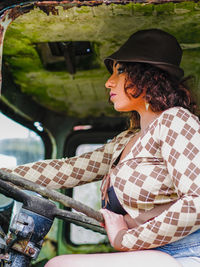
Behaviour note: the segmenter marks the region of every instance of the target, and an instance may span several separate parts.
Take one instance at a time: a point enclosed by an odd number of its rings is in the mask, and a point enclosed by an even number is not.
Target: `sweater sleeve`
[[[41,185],[46,186],[53,189],[65,188],[69,188],[73,187],[90,182],[94,181],[101,180],[107,172],[108,172],[115,144],[123,138],[124,132],[117,136],[112,140],[100,148],[97,149],[92,152],[86,153],[75,157],[69,158],[44,160],[23,165],[18,166],[14,168],[2,168],[2,170],[6,171],[13,174],[18,175],[24,178]]]
[[[173,242],[186,236],[200,228],[200,164],[200,124],[198,118],[183,108],[177,108],[174,113],[165,113],[160,121],[158,133],[159,137],[161,152],[171,178],[178,196],[177,200],[167,209],[159,215],[135,228],[124,231],[118,233],[116,240],[122,240],[120,248],[122,250],[137,250],[153,248]],[[115,247],[119,247],[118,243]]]

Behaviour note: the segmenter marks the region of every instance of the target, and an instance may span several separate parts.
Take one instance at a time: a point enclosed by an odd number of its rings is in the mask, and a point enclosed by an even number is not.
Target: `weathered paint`
[[[3,47],[3,43],[5,35],[6,30],[11,22],[12,22],[12,19],[10,17],[10,11],[6,11],[0,18],[0,90],[1,92],[2,78],[2,72],[1,74],[2,66],[2,59]]]
[[[0,89],[1,91],[2,77],[1,71],[2,67],[2,63],[3,45],[4,39],[6,31],[8,27],[11,23],[14,20],[21,15],[25,13],[21,11],[20,7],[15,7],[15,8],[5,11],[0,18]]]

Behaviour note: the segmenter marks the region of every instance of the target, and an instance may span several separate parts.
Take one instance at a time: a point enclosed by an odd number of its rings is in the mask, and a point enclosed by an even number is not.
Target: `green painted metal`
[[[49,10],[36,7],[29,12],[17,17],[10,25],[5,36],[3,61],[5,66],[4,79],[1,101],[20,116],[31,122],[37,121],[41,122],[48,133],[51,141],[52,150],[49,157],[62,157],[64,144],[67,136],[71,133],[74,125],[100,117],[104,120],[106,116],[117,116],[111,105],[107,103],[107,98],[104,84],[109,75],[103,64],[103,58],[114,51],[134,32],[141,29],[158,28],[165,30],[175,35],[182,46],[184,51],[182,66],[185,70],[186,75],[194,74],[196,78],[193,91],[199,105],[200,97],[199,85],[200,81],[200,2],[187,1],[177,3],[173,2],[157,4],[147,3],[138,3],[134,2],[123,4],[103,4],[96,6],[81,6],[64,4]],[[99,67],[92,70],[78,71],[72,76],[66,71],[49,71],[44,68],[36,47],[37,43],[56,42],[60,41],[89,41],[93,43],[93,47]],[[45,260],[57,254],[78,253],[111,252],[112,248],[103,244],[77,247],[66,243],[63,237],[63,222],[56,222],[38,261]],[[54,235],[58,231],[58,236]]]

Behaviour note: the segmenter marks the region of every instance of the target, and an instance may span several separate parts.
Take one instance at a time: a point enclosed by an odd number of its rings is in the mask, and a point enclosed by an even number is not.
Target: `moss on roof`
[[[138,30],[150,28],[159,28],[167,31],[174,35],[182,45],[184,49],[184,53],[182,65],[186,74],[194,74],[197,78],[197,84],[199,84],[200,62],[200,7],[199,3],[189,2],[181,3],[169,3],[157,5],[149,4],[138,4],[130,3],[126,5],[102,5],[94,7],[84,6],[79,8],[75,7],[65,10],[61,6],[57,7],[59,14],[58,16],[50,14],[49,16],[41,10],[37,8],[17,18],[9,27],[6,34],[4,46],[4,58],[13,74],[15,82],[19,85],[22,91],[47,108],[59,112],[72,116],[86,117],[87,116],[98,116],[102,114],[110,115],[114,114],[113,108],[107,103],[104,84],[109,74],[102,63],[104,57],[110,54],[114,51],[134,32]],[[67,71],[49,71],[44,68],[36,48],[36,43],[45,42],[57,42],[60,41],[87,41],[94,42],[98,44],[94,49],[97,56],[97,60],[100,67],[96,69],[84,71],[78,71],[73,77]],[[196,89],[195,94],[200,100],[200,92]]]

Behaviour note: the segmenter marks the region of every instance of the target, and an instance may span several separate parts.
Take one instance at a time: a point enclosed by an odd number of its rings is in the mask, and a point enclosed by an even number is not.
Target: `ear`
[[[127,89],[126,90],[127,94],[131,95],[130,96],[134,94],[136,92],[136,88],[135,87],[131,87]]]
[[[134,92],[135,94],[135,89],[133,88],[129,88],[127,89],[126,90],[126,94],[129,99],[133,98]]]

